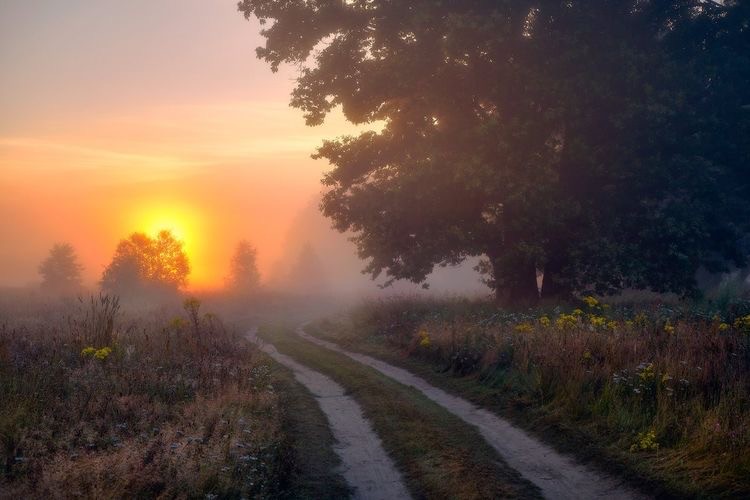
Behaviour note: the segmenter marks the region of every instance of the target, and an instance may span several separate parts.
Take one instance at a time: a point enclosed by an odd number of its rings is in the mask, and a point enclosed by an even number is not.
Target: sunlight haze
[[[152,234],[168,228],[185,241],[192,268],[191,287],[213,287],[222,283],[233,245],[243,237],[258,246],[260,272],[265,276],[282,253],[290,222],[320,191],[319,179],[328,166],[309,157],[323,138],[345,134],[353,130],[338,113],[319,128],[306,127],[300,112],[287,106],[295,74],[285,67],[275,74],[255,57],[255,47],[262,44],[256,19],[246,20],[236,11],[236,1],[103,1],[3,2],[0,6],[0,106],[4,110],[0,118],[0,230],[12,244],[0,246],[0,285],[25,285],[38,280],[36,265],[55,242],[68,241],[76,248],[85,266],[84,277],[91,284],[98,280],[118,241],[136,230]]]

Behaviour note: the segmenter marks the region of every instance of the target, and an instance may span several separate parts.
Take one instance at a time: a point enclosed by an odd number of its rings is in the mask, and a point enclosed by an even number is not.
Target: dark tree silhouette
[[[230,272],[227,281],[228,288],[235,293],[246,293],[255,291],[259,287],[260,281],[260,274],[257,267],[257,250],[247,241],[243,240],[238,243],[236,247],[230,263]]]
[[[67,292],[76,291],[81,288],[81,273],[83,269],[78,260],[78,258],[73,247],[67,243],[60,243],[53,246],[48,255],[39,266],[39,272],[42,277],[42,285],[45,289],[56,292]]]
[[[112,262],[105,268],[101,281],[101,286],[103,290],[121,295],[133,295],[141,293],[174,292],[186,284],[190,269],[188,258],[183,248],[183,243],[175,238],[170,231],[160,231],[156,238],[152,238],[142,233],[135,233],[118,244]]]
[[[266,44],[256,52],[276,70],[281,63],[300,64],[301,71],[291,103],[303,111],[309,125],[317,125],[338,105],[352,123],[385,122],[382,130],[325,142],[316,155],[334,165],[323,181],[328,188],[321,208],[340,231],[353,231],[360,256],[370,261],[365,269],[375,277],[384,272],[391,278],[423,281],[436,264],[455,264],[469,256],[486,255],[483,267],[499,296],[526,302],[537,300],[536,271],[544,271],[543,295],[557,296],[591,288],[604,293],[632,287],[687,293],[694,291],[696,270],[702,266],[714,271],[743,260],[736,243],[748,224],[750,108],[750,43],[747,2],[603,0],[599,2],[518,0],[414,1],[242,0],[238,9],[261,20]]]

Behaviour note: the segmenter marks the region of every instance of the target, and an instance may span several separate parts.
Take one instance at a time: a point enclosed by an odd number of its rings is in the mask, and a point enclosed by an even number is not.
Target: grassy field
[[[415,390],[402,385],[346,357],[302,340],[295,335],[291,329],[279,328],[262,328],[259,335],[276,346],[278,350],[327,375],[343,386],[362,407],[365,414],[382,440],[385,448],[404,475],[408,488],[415,498],[455,498],[468,499],[491,498],[538,498],[538,491],[505,465],[490,446],[482,439],[476,430],[434,403]]]
[[[332,437],[313,397],[293,380],[291,373],[277,365],[214,315],[202,313],[198,301],[188,299],[183,308],[134,314],[121,311],[116,299],[108,297],[64,301],[1,297],[0,304],[0,489],[3,497],[174,498],[343,498],[348,494],[342,477],[334,471],[339,462],[331,447]]]
[[[607,306],[591,296],[576,308],[537,310],[511,314],[484,302],[399,300],[369,303],[340,318],[321,322],[309,328],[310,333],[343,343],[349,349],[371,354],[411,369],[439,386],[486,406],[538,433],[557,446],[621,472],[662,495],[737,498],[750,496],[750,317],[742,305],[721,312],[662,306]]]

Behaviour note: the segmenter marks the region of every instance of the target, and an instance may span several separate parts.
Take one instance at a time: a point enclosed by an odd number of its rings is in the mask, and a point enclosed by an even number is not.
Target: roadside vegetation
[[[469,499],[492,498],[537,498],[539,494],[535,487],[521,478],[516,472],[509,468],[488,444],[482,439],[477,430],[446,411],[417,391],[396,382],[370,368],[339,354],[299,339],[290,328],[267,328],[260,329],[259,334],[283,353],[330,377],[345,388],[362,407],[365,415],[372,423],[385,448],[403,474],[406,484],[414,498],[454,498]]]
[[[338,462],[330,446],[332,439],[312,396],[294,382],[289,372],[274,365],[265,355],[211,313],[204,314],[197,299],[187,300],[182,309],[165,309],[139,314],[123,312],[116,297],[104,295],[87,299],[48,302],[4,295],[0,299],[0,489],[4,497],[173,498],[298,498],[308,491],[310,497],[340,498],[346,494],[342,478],[332,471]]]
[[[740,303],[717,310],[681,305],[609,305],[589,295],[576,307],[508,312],[486,302],[462,300],[393,300],[367,303],[338,319],[322,321],[310,327],[309,332],[341,343],[350,349],[374,355],[411,369],[433,383],[494,410],[539,433],[558,446],[577,452],[580,457],[594,459],[650,485],[651,489],[664,495],[710,497],[748,497],[750,491],[750,306]]]

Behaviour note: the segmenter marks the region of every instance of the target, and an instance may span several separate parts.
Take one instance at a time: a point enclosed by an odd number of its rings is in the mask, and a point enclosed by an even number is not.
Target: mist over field
[[[750,499],[750,2],[743,0],[135,0],[2,0],[0,9],[0,498],[312,499]]]

